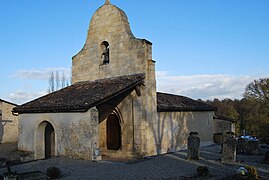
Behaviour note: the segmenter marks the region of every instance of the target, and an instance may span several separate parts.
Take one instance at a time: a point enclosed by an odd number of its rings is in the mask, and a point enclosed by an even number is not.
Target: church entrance
[[[57,155],[55,151],[56,149],[56,135],[55,130],[53,126],[50,122],[46,121],[42,121],[44,122],[40,123],[37,129],[35,141],[36,145],[35,153],[36,159],[38,159],[49,158]]]
[[[107,131],[107,149],[110,150],[117,150],[121,149],[122,144],[121,143],[121,130],[120,121],[117,115],[113,113],[112,114],[111,113],[107,119],[106,129]]]
[[[45,145],[45,158],[49,158],[50,157],[55,156],[55,134],[53,126],[49,123],[48,122],[45,128],[45,139],[44,137]]]

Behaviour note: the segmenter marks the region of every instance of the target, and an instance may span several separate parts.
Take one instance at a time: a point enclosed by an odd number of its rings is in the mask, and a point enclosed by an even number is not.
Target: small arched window
[[[109,62],[109,43],[107,41],[103,41],[101,44],[102,54],[101,53],[101,58],[103,58],[103,64],[108,64]]]

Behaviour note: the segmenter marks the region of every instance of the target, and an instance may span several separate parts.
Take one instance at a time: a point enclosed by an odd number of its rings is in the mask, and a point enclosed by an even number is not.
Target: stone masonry
[[[1,114],[0,123],[0,143],[4,143],[17,142],[18,140],[18,117],[12,114],[12,109],[17,106],[14,104],[0,99],[0,110]]]
[[[106,3],[94,13],[91,20],[85,45],[79,53],[73,57],[72,66],[72,78],[73,83],[81,81],[95,81],[93,80],[126,75],[144,73],[146,77],[145,79],[144,86],[140,87],[141,96],[137,96],[135,92],[129,95],[118,107],[124,121],[121,123],[122,129],[122,136],[123,140],[122,145],[122,150],[118,153],[126,155],[127,154],[133,152],[143,155],[149,152],[152,154],[156,151],[156,146],[151,146],[149,151],[147,144],[149,140],[153,139],[154,133],[152,132],[147,132],[146,129],[152,129],[147,127],[156,123],[157,120],[156,97],[155,63],[152,59],[152,43],[144,39],[136,39],[131,31],[127,16],[124,12],[115,6],[109,3]],[[105,147],[105,122],[100,124],[100,142],[103,147],[103,152]],[[109,44],[109,63],[103,63],[104,44]],[[126,138],[133,135],[135,137]]]
[[[235,162],[236,160],[236,141],[235,136],[233,132],[227,132],[223,139],[222,156],[222,161],[227,163],[228,162]]]
[[[199,154],[200,142],[200,138],[198,137],[198,133],[196,132],[190,132],[189,134],[190,136],[188,138],[188,149],[187,158],[190,160],[199,160]]]

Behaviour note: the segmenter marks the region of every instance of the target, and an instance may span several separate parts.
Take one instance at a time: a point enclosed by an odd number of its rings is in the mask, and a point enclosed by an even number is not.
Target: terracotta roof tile
[[[31,113],[54,112],[84,112],[93,107],[131,89],[142,83],[144,78],[144,74],[138,74],[134,75],[125,76],[110,78],[93,81],[87,81],[79,82],[55,92],[49,94],[37,99],[24,104],[13,109],[13,112],[24,113]]]
[[[135,75],[123,76],[104,79],[93,81],[89,81],[79,82],[55,92],[49,94],[14,108],[12,112],[25,113],[32,113],[55,112],[84,112],[92,107],[97,106],[106,101],[121,94],[133,89],[138,85],[142,84],[145,77],[144,74],[137,74]],[[208,105],[204,103],[182,96],[163,93],[157,92],[157,109],[159,112],[174,111],[214,111],[216,108]]]
[[[200,102],[184,96],[168,94],[164,93],[157,92],[157,108],[158,112],[183,111],[213,111],[217,109],[204,103]]]

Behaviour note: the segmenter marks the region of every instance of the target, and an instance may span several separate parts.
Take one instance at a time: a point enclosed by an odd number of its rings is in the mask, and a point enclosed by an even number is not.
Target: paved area
[[[23,173],[33,171],[37,171],[46,172],[46,168],[54,166],[59,168],[62,172],[62,179],[129,179],[190,179],[195,176],[197,166],[209,166],[210,177],[206,179],[229,179],[240,166],[249,165],[256,167],[261,178],[262,179],[269,179],[269,165],[261,163],[263,159],[263,155],[237,155],[237,162],[232,164],[225,164],[220,162],[221,157],[219,145],[205,147],[201,148],[201,159],[197,161],[192,161],[186,160],[186,151],[181,151],[169,154],[156,156],[141,160],[137,160],[126,162],[117,162],[107,161],[93,162],[82,160],[76,160],[68,158],[58,157],[44,160],[40,160],[13,166],[11,167],[12,171],[16,171],[18,173]],[[7,172],[6,168],[0,168],[0,174]],[[1,150],[0,157],[4,154]]]
[[[21,152],[17,151],[17,143],[6,143],[4,144],[0,144],[0,158],[5,158],[10,161],[14,161],[19,159],[19,153]]]

